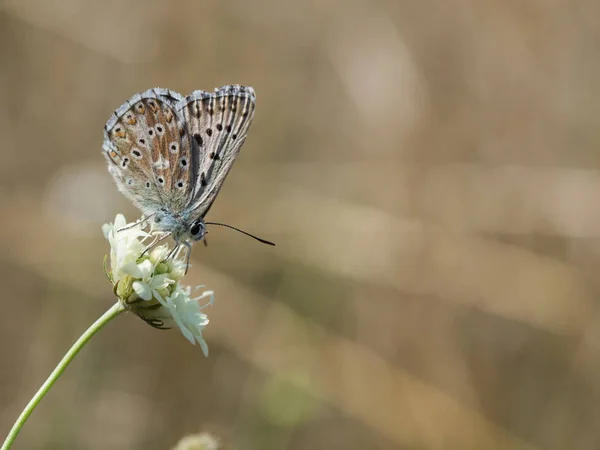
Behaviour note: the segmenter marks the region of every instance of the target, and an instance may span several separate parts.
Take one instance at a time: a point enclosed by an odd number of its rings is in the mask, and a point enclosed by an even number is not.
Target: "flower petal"
[[[149,277],[152,273],[154,269],[154,267],[151,261],[147,259],[142,262],[138,264],[137,265],[140,274],[139,277],[141,278],[145,278]]]
[[[134,261],[130,261],[130,262],[125,263],[121,266],[120,271],[121,273],[132,276],[134,278],[143,278],[141,269],[140,269],[138,263],[137,265]]]
[[[132,285],[133,290],[134,290],[139,297],[147,301],[152,299],[152,291],[147,283],[142,282],[138,281],[134,281]]]
[[[200,336],[196,336],[196,338],[206,358],[207,356],[208,358],[209,352],[208,345],[201,335]]]

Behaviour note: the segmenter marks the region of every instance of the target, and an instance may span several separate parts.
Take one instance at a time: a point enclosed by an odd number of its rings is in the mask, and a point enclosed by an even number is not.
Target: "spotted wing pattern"
[[[109,164],[109,169],[120,191],[126,195],[140,209],[145,212],[154,212],[158,207],[181,210],[189,203],[189,197],[194,185],[191,176],[191,150],[184,120],[176,111],[174,105],[185,98],[179,94],[166,89],[155,88],[134,96],[115,111],[105,126],[104,135],[104,154]]]
[[[205,217],[233,164],[247,135],[255,111],[255,95],[252,88],[229,84],[212,92],[196,91],[186,97],[167,89],[155,88],[134,96],[115,111],[105,125],[103,151],[118,189],[146,214],[151,214],[161,209],[174,213],[183,213],[193,219]]]
[[[210,208],[234,162],[245,140],[254,115],[255,107],[255,96],[253,88],[236,85],[229,85],[216,89],[214,93],[195,91],[177,104],[176,109],[184,119],[191,138],[192,156],[195,183],[188,206],[191,215],[195,218],[203,218]]]

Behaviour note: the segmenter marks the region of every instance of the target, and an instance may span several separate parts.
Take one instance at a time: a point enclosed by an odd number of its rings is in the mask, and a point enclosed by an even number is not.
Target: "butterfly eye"
[[[192,224],[190,228],[190,233],[193,238],[197,240],[201,239],[204,235],[204,229],[205,231],[204,223],[201,221],[197,221]]]

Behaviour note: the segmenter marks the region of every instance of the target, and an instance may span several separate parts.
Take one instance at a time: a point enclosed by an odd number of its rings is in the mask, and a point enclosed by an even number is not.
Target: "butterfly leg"
[[[146,248],[142,253],[138,259],[142,258],[145,254],[159,243],[161,242],[170,236],[170,232],[163,235],[164,236],[155,235],[153,240]]]
[[[178,251],[180,248],[180,243],[176,241],[176,245],[173,248],[169,253],[165,259],[165,260],[175,256]]]
[[[120,232],[134,227],[142,224],[149,219],[155,215],[153,214],[150,215],[146,217],[141,217],[143,218],[139,219],[131,224],[124,227],[123,227],[116,231],[119,232]]]
[[[164,262],[171,258],[177,258],[180,250],[181,250],[181,244],[179,241],[175,241],[175,246],[171,249],[167,255],[161,262]],[[162,238],[161,239],[161,240],[165,238],[166,238],[166,236]],[[166,235],[169,237],[170,233]],[[186,272],[187,274],[187,270],[186,268]]]
[[[183,244],[187,249],[186,268],[186,273],[185,271],[186,275],[189,268],[189,265],[191,256],[192,248],[191,244],[187,241],[184,241]]]

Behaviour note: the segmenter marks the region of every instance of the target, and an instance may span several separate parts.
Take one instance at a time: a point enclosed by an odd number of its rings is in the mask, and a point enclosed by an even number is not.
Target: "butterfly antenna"
[[[212,222],[205,222],[206,225],[215,225],[230,228],[243,234],[255,239],[256,240],[260,242],[268,245],[275,246],[275,243],[272,242],[258,237],[242,230],[233,226],[227,224]]]

